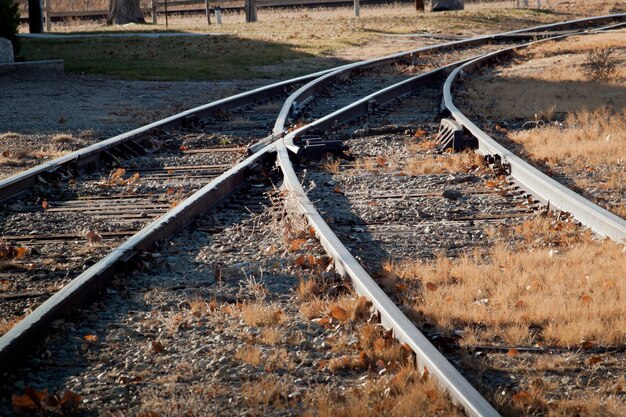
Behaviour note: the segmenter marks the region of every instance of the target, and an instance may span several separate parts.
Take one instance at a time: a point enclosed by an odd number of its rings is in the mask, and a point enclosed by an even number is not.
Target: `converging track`
[[[160,406],[142,401],[138,393],[159,390],[158,380],[177,373],[202,399],[215,394],[214,413],[229,413],[241,406],[227,400],[242,393],[248,402],[255,397],[252,380],[274,386],[280,382],[292,394],[263,403],[257,411],[270,414],[272,401],[291,413],[308,403],[304,391],[319,382],[352,393],[369,369],[379,369],[367,378],[376,385],[403,363],[402,349],[415,353],[416,372],[429,374],[467,415],[499,415],[495,408],[520,411],[529,401],[533,379],[518,369],[505,374],[501,369],[526,356],[523,344],[500,343],[460,346],[458,340],[472,326],[455,327],[424,307],[424,301],[448,283],[410,276],[402,267],[411,260],[424,269],[440,258],[458,259],[470,252],[490,259],[494,245],[522,245],[524,240],[509,231],[535,227],[540,240],[555,239],[542,228],[565,229],[563,236],[587,236],[578,222],[619,242],[626,237],[625,222],[543,179],[541,183],[511,152],[499,148],[453,106],[450,88],[456,77],[486,60],[505,55],[499,42],[525,42],[527,37],[550,37],[550,31],[571,34],[586,26],[597,27],[625,20],[625,14],[553,25],[441,45],[354,64],[269,86],[203,106],[87,148],[0,182],[2,246],[0,311],[14,325],[0,339],[0,365],[7,379],[2,388],[10,395],[23,385],[50,386],[61,403],[62,388],[82,396],[87,407],[154,411]],[[588,363],[601,352],[614,352],[609,359],[614,373],[626,371],[622,345],[595,344],[575,360]],[[44,334],[52,340],[28,358],[28,369],[15,364]],[[489,304],[497,296],[489,291],[471,298],[477,307]],[[362,330],[380,317],[372,343],[364,342]],[[437,133],[441,100],[454,121],[444,121]],[[527,346],[545,345],[546,335],[537,330]],[[105,299],[96,306],[91,299],[113,280]],[[496,352],[484,365],[471,353]],[[74,320],[65,315],[71,310],[91,305]],[[561,213],[545,212],[538,203],[547,201]],[[11,408],[10,397],[0,398],[0,410]],[[549,351],[572,352],[566,342]],[[272,346],[284,346],[284,353],[272,357]],[[180,401],[180,386],[167,394]],[[450,151],[477,147],[478,154]],[[197,358],[181,368],[187,354]],[[128,277],[128,268],[136,268],[138,276]],[[528,355],[547,351],[529,347]],[[326,304],[315,305],[312,299],[327,299]],[[269,330],[291,334],[285,339]],[[375,340],[386,340],[383,352]],[[44,409],[43,399],[32,411]],[[497,399],[506,390],[508,401]],[[344,295],[350,286],[356,294]]]

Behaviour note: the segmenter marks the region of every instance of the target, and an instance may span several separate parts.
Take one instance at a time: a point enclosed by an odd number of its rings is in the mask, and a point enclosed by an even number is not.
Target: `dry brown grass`
[[[417,155],[409,159],[403,167],[403,171],[410,175],[415,176],[429,174],[437,174],[452,173],[467,172],[482,164],[481,156],[473,152],[469,151],[460,153],[450,153],[443,155],[439,155],[425,154]]]
[[[523,234],[518,245],[510,246],[498,242],[487,252],[478,251],[453,259],[440,257],[432,261],[406,262],[389,268],[396,277],[418,284],[420,299],[411,307],[421,311],[443,329],[464,329],[468,339],[465,344],[481,342],[488,344],[502,342],[515,345],[537,343],[560,346],[578,346],[585,341],[605,345],[618,345],[626,342],[626,312],[623,308],[623,301],[626,296],[626,259],[623,247],[610,241],[598,242],[571,236],[567,227],[557,223],[546,233],[536,234],[531,231],[543,228],[541,219],[536,226],[529,222],[517,229]]]
[[[259,302],[251,303],[242,304],[239,308],[239,312],[240,316],[247,325],[257,327],[270,326],[274,326],[279,324],[288,319],[281,308],[277,305]]]
[[[335,174],[339,172],[340,170],[341,160],[337,158],[329,157],[330,158],[325,158],[322,164],[323,169]]]
[[[312,391],[305,399],[305,416],[328,417],[397,416],[432,416],[436,415],[459,416],[463,414],[448,401],[431,379],[422,377],[419,371],[409,364],[400,368],[397,373],[372,380],[367,380],[360,388],[352,388],[345,391],[334,391],[324,387]]]
[[[607,106],[594,110],[581,110],[568,114],[563,124],[552,124],[534,129],[515,132],[510,135],[511,139],[523,145],[525,150],[535,158],[542,159],[554,164],[566,163],[571,164],[582,170],[590,166],[596,166],[600,164],[609,164],[624,163],[626,159],[626,108],[620,112],[612,112]],[[622,184],[625,179],[622,174]]]
[[[285,339],[286,335],[286,331],[278,327],[267,327],[262,330],[259,340],[263,343],[270,346],[275,346],[280,344]]]
[[[519,119],[531,122],[538,121],[550,121],[554,115],[561,115],[588,109],[596,109],[607,106],[614,112],[621,113],[626,107],[626,75],[623,70],[609,81],[590,81],[585,71],[589,53],[598,48],[615,50],[614,59],[616,65],[623,68],[626,64],[626,31],[622,30],[617,32],[568,38],[567,41],[542,43],[520,52],[518,62],[495,70],[493,74],[481,76],[473,76],[464,81],[465,95],[471,106],[465,109],[467,113],[495,119]]]
[[[241,361],[249,364],[253,366],[257,366],[261,364],[262,358],[262,352],[260,348],[253,346],[243,346],[239,348],[235,354],[235,358]]]
[[[5,318],[0,318],[0,336],[6,333],[7,332],[23,319],[26,316],[21,316],[17,317]]]
[[[258,380],[244,383],[241,388],[242,395],[249,407],[256,408],[257,414],[262,412],[258,407],[267,406],[277,409],[285,409],[291,402],[288,396],[290,392],[290,388],[288,384],[275,375],[269,375]]]

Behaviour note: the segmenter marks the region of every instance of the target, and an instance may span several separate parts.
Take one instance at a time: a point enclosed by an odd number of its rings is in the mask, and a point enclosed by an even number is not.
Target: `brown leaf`
[[[86,236],[89,243],[97,243],[102,241],[102,236],[98,234],[95,230],[92,229],[87,232]]]
[[[183,152],[188,150],[188,147],[184,145],[182,145],[178,148],[182,151],[183,151]]]
[[[586,293],[581,296],[581,302],[586,305],[590,304],[592,300],[591,296],[590,296]]]
[[[92,343],[96,343],[98,340],[98,336],[96,335],[86,335],[82,337],[84,338],[83,339],[88,342]]]
[[[161,353],[165,352],[165,349],[163,345],[160,341],[156,340],[152,340],[154,341],[151,341],[151,350],[155,353]]]
[[[72,412],[78,409],[82,402],[82,398],[80,395],[73,392],[69,390],[66,390],[60,400],[60,404],[63,409],[67,411]]]
[[[507,352],[507,356],[511,357],[515,357],[515,356],[519,355],[519,351],[518,350],[514,348],[510,348]]]
[[[497,186],[498,184],[497,182],[492,180],[489,180],[485,182],[485,187],[489,188],[493,188]]]
[[[589,357],[588,362],[589,366],[592,366],[599,363],[603,362],[603,358],[600,356],[596,355]]]
[[[16,248],[15,249],[15,253],[14,258],[18,259],[23,257],[24,256],[25,256],[28,251],[28,249],[24,247],[18,247]]]
[[[438,391],[432,389],[430,390],[425,391],[425,394],[430,401],[436,401],[438,397],[439,399],[440,393],[439,395]]]
[[[171,188],[169,188],[166,190],[166,194],[169,195],[171,195],[175,193],[175,189]]]
[[[315,265],[316,265],[316,259],[314,255],[309,254],[309,255],[306,256],[306,259],[309,265],[312,267]]]
[[[307,230],[309,235],[309,236],[314,237],[316,236],[315,228],[312,226],[308,226]]]
[[[114,184],[118,183],[121,178],[122,180],[123,175],[127,172],[124,168],[118,168],[111,173],[109,177],[109,182],[110,184]]]
[[[327,360],[320,360],[318,364],[318,371],[322,371],[326,366],[327,362]]]
[[[437,285],[431,282],[426,282],[425,287],[430,291],[436,291],[437,289]]]
[[[299,250],[304,243],[308,240],[304,239],[295,239],[290,242],[290,249],[291,251],[295,251]]]
[[[519,391],[512,396],[512,400],[519,405],[525,405],[531,398],[531,394],[527,391]]]
[[[516,302],[515,307],[518,308],[522,308],[526,307],[526,303],[522,300],[520,300]]]
[[[305,259],[304,255],[301,255],[297,257],[294,262],[295,262],[295,265],[300,266],[302,266],[301,267],[305,265]]]
[[[348,312],[344,309],[341,307],[337,306],[333,306],[330,311],[331,316],[337,320],[342,321],[346,321],[349,317]]]
[[[160,417],[160,414],[157,413],[152,411],[145,411],[137,414],[137,417]]]
[[[47,210],[48,208],[48,202],[44,199],[41,204],[43,209],[43,210]]]
[[[344,195],[344,193],[339,187],[335,187],[333,190],[334,192],[339,194]]]
[[[424,136],[427,132],[426,131],[422,129],[417,129],[414,136],[416,138],[420,138]]]
[[[382,359],[378,359],[376,363],[376,367],[380,369],[386,368],[386,364],[385,363]]]
[[[380,167],[384,167],[386,165],[387,161],[384,157],[378,156],[376,159],[377,162]]]
[[[30,413],[35,412],[39,409],[39,405],[27,394],[21,395],[13,394],[11,398],[12,406],[15,413],[20,414],[26,414]]]

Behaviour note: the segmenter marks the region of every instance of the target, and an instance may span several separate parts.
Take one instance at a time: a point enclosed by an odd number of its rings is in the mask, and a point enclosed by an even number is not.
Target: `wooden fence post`
[[[155,25],[157,24],[157,14],[158,0],[151,0],[151,8],[152,20],[152,24]]]
[[[360,15],[360,0],[354,0],[354,13],[355,17],[359,17]]]
[[[425,4],[424,0],[415,0],[415,7],[417,11],[425,11]]]
[[[220,25],[222,24],[221,15],[221,8],[222,7],[218,6],[214,9],[215,11],[216,22],[219,26]]]
[[[246,22],[256,22],[257,20],[256,5],[256,0],[245,0],[245,7]]]
[[[167,0],[165,0],[164,3],[165,20],[166,24],[166,28],[168,28],[168,4]]]
[[[207,21],[208,25],[211,25],[210,16],[209,0],[205,0],[205,6]]]
[[[51,22],[50,18],[51,4],[52,0],[45,0],[45,16],[46,32],[50,32],[51,30]]]

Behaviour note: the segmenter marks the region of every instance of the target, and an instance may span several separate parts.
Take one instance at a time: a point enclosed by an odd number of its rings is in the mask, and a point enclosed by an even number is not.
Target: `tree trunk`
[[[110,0],[107,22],[109,25],[113,24],[118,25],[130,23],[146,23],[140,6],[140,0]]]

